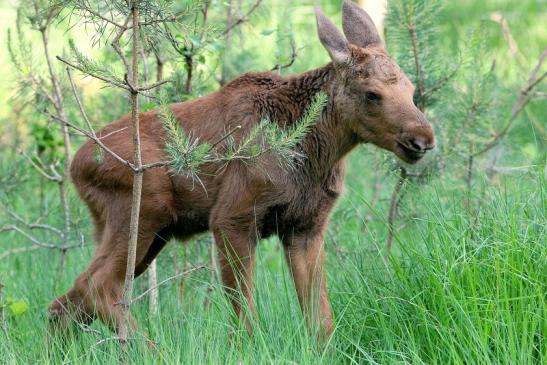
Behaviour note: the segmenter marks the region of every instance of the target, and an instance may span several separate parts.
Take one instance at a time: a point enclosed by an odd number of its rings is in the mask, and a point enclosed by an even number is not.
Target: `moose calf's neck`
[[[263,100],[262,112],[283,127],[287,127],[299,120],[306,112],[318,92],[325,92],[328,96],[328,102],[315,125],[306,136],[298,149],[305,157],[303,164],[303,169],[311,178],[322,180],[328,176],[332,168],[354,147],[359,143],[358,138],[339,121],[343,111],[337,107],[336,98],[338,86],[335,76],[335,66],[331,62],[320,68],[287,78],[282,78],[277,86],[268,95],[267,100]]]

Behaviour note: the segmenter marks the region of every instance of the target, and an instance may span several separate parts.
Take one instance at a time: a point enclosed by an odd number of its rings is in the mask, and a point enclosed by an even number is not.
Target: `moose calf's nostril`
[[[420,139],[414,138],[410,138],[408,141],[409,147],[410,147],[416,151],[421,152],[426,151],[428,148],[428,144],[424,141]]]

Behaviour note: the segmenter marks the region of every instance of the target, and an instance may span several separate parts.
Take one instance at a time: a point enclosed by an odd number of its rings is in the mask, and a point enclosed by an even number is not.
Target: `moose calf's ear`
[[[343,30],[345,35],[350,43],[356,46],[363,48],[372,44],[382,44],[380,37],[374,23],[368,14],[361,8],[350,0],[344,0],[342,13]]]
[[[321,42],[329,54],[333,62],[338,63],[346,63],[349,59],[351,54],[348,43],[344,36],[328,18],[323,13],[317,6],[315,9],[318,33]]]

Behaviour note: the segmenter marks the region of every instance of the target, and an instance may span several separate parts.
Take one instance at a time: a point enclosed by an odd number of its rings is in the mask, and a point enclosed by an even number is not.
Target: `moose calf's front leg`
[[[327,291],[325,271],[323,267],[324,257],[323,236],[322,232],[309,232],[301,234],[295,234],[283,240],[285,248],[285,255],[294,281],[297,294],[304,316],[307,321],[311,331],[317,333],[320,339],[325,340],[331,335],[333,326],[332,314]]]
[[[252,291],[253,289],[253,277],[255,258],[255,249],[256,243],[251,238],[250,231],[237,231],[230,229],[219,228],[212,229],[213,231],[216,243],[219,249],[219,263],[223,282],[227,294],[232,304],[236,314],[244,324],[248,332],[252,334],[252,331],[249,314],[253,314],[255,310]]]

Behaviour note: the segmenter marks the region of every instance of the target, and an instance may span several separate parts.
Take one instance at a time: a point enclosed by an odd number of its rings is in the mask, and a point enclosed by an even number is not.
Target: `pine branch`
[[[319,92],[315,97],[305,114],[293,125],[285,132],[281,132],[283,145],[288,148],[292,148],[302,141],[306,135],[318,121],[321,114],[328,101],[328,95],[323,92]]]
[[[231,24],[226,27],[223,32],[223,36],[229,33],[234,28],[247,21],[252,13],[258,8],[262,1],[263,0],[256,0],[252,7],[249,10],[246,14],[242,16],[237,19]]]
[[[116,74],[108,65],[102,64],[94,60],[89,58],[79,51],[75,44],[73,39],[69,39],[69,45],[73,58],[73,62],[66,60],[59,56],[56,57],[57,59],[71,67],[76,69],[88,75],[103,81],[114,86],[122,88],[127,90],[131,90],[131,86],[126,83],[124,79],[116,75]],[[126,67],[126,72],[128,76],[131,71],[124,55],[118,47],[114,46],[118,44],[119,40],[117,37],[122,36],[126,29],[122,29],[113,41],[113,47],[115,50],[120,52],[118,55]]]
[[[543,80],[547,77],[547,71],[539,75],[542,66],[547,58],[547,48],[545,48],[539,58],[535,66],[531,72],[526,85],[520,91],[514,104],[513,104],[510,117],[506,124],[486,146],[474,154],[475,157],[483,154],[490,150],[498,144],[508,132],[516,119],[531,99],[533,89]]]
[[[110,14],[110,18],[104,15],[104,11],[102,12],[91,7],[91,4],[86,0],[70,0],[61,5],[63,7],[70,7],[72,11],[80,13],[78,15],[82,18],[95,23],[99,20],[103,21],[117,28],[124,28],[124,25],[115,21],[113,12],[111,8],[106,13]]]
[[[56,56],[57,59],[63,63],[83,73],[103,81],[108,84],[130,91],[132,89],[122,81],[120,81],[116,78],[117,79],[110,79],[83,67],[66,60],[60,56]]]
[[[295,151],[295,147],[301,142],[317,122],[328,100],[327,94],[320,92],[315,97],[308,109],[301,118],[286,130],[282,130],[277,123],[264,118],[236,143],[231,136],[242,127],[237,126],[222,136],[218,140],[211,144],[205,142],[201,143],[197,138],[193,138],[186,133],[174,116],[168,106],[164,105],[160,107],[160,117],[166,131],[166,145],[165,150],[170,159],[168,165],[173,173],[196,178],[199,173],[199,167],[205,164],[219,162],[225,165],[233,161],[241,161],[246,162],[255,161],[264,154],[270,153],[276,157],[281,167],[293,168],[296,157],[302,157]],[[216,146],[225,141],[226,146],[224,152],[217,151]]]
[[[211,161],[211,146],[207,143],[200,144],[198,140],[193,138],[187,134],[178,122],[167,105],[160,106],[160,113],[159,115],[167,134],[165,150],[170,158],[169,167],[173,173],[188,176],[196,176],[200,165]]]
[[[109,154],[115,159],[122,164],[130,168],[131,170],[136,171],[137,168],[130,162],[124,159],[118,155],[108,147],[100,139],[106,137],[98,137],[91,132],[79,127],[71,122],[65,121],[64,123],[69,127],[77,131],[86,137],[92,140],[103,150]],[[46,110],[42,111],[52,119],[59,120],[56,116],[50,113]]]
[[[386,244],[387,251],[386,254],[390,253],[395,232],[394,224],[397,217],[398,209],[400,201],[400,194],[407,181],[407,171],[404,167],[400,167],[398,180],[392,193],[389,213],[388,218],[388,236]]]

